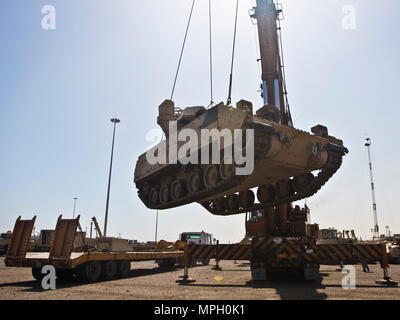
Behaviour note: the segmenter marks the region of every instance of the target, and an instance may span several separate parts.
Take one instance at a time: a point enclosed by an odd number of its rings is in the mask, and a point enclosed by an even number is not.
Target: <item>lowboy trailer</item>
[[[54,239],[49,252],[43,252],[39,253],[31,252],[27,252],[28,245],[36,218],[35,216],[32,220],[22,220],[20,216],[16,221],[12,238],[6,256],[5,261],[6,267],[27,267],[32,268],[32,276],[40,282],[45,275],[41,273],[43,267],[49,265],[55,267],[57,278],[63,280],[71,280],[76,277],[83,281],[92,283],[101,279],[110,280],[114,278],[127,276],[130,272],[131,268],[131,262],[153,260],[174,259],[183,258],[183,251],[159,252],[96,252],[86,248],[81,252],[73,252],[74,246],[74,241],[79,223],[80,216],[75,219],[64,219],[60,216],[57,223]]]

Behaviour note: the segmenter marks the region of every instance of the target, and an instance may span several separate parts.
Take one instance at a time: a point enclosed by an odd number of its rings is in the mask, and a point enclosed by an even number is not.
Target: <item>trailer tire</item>
[[[160,268],[174,268],[176,261],[175,259],[159,259],[161,260],[157,260],[157,264],[158,264]]]
[[[120,261],[118,264],[118,276],[123,277],[124,277],[128,276],[131,270],[131,262],[127,260],[125,261]]]
[[[74,270],[66,269],[58,269],[56,270],[57,280],[59,280],[61,282],[70,282],[73,280],[74,276]]]
[[[43,279],[45,275],[43,274],[42,273],[42,268],[34,268],[33,266],[32,271],[32,275],[36,281],[41,282]]]
[[[111,280],[115,278],[117,274],[118,268],[117,262],[115,261],[109,260],[111,261],[107,261],[103,262],[102,267],[102,273],[101,277],[106,280]]]
[[[102,268],[101,263],[100,263],[96,261],[92,261],[80,266],[77,274],[79,279],[82,281],[86,282],[91,283],[97,282],[99,280],[102,273]]]

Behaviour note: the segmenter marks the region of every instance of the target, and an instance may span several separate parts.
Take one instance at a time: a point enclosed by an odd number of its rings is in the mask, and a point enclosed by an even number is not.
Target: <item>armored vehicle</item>
[[[160,104],[158,122],[167,138],[154,148],[139,157],[135,171],[135,181],[140,199],[149,209],[167,209],[198,202],[214,215],[231,215],[284,205],[312,196],[333,176],[342,164],[342,158],[348,151],[343,145],[342,141],[329,135],[326,127],[319,125],[312,128],[310,133],[294,128],[287,97],[280,31],[280,10],[273,0],[257,0],[252,17],[258,24],[262,73],[262,91],[263,103],[260,109],[253,113],[253,104],[241,99],[234,108],[230,103],[221,103],[210,108],[200,107],[176,108],[173,101],[167,100]]]

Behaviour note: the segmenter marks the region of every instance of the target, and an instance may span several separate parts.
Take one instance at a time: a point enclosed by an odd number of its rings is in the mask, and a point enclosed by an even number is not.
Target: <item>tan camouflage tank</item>
[[[166,100],[160,107],[158,122],[168,137],[154,149],[162,149],[161,144],[168,151],[169,134],[168,123],[173,120],[177,120],[178,133],[182,130],[190,128],[196,131],[200,137],[200,129],[229,129],[232,133],[233,129],[254,129],[254,169],[251,175],[237,175],[235,164],[200,164],[164,164],[150,165],[145,154],[140,156],[135,169],[135,181],[140,199],[149,209],[168,209],[196,202],[201,204],[212,213],[218,215],[232,215],[299,200],[312,196],[324,185],[341,166],[342,158],[347,152],[342,141],[328,135],[327,129],[320,125],[313,128],[312,134],[278,123],[279,113],[274,106],[265,106],[253,115],[251,103],[243,100],[238,103],[236,108],[226,106],[221,104],[209,109],[202,107],[187,108],[180,113],[176,112],[172,101]],[[220,159],[224,159],[224,144],[220,143]],[[186,142],[178,142],[178,150]],[[256,202],[255,187],[259,203]],[[247,146],[243,144],[243,154]],[[200,163],[201,156],[199,151],[198,158]],[[312,173],[319,170],[316,175]]]
[[[155,156],[174,154],[178,150],[184,150],[171,159],[184,161],[170,161],[166,164],[156,164],[148,161],[146,154],[141,155],[137,162],[135,172],[135,181],[140,199],[149,209],[167,209],[198,202],[214,215],[232,215],[282,205],[307,198],[313,195],[332,177],[342,164],[342,158],[348,151],[340,140],[328,135],[327,128],[320,125],[313,127],[310,133],[294,129],[287,98],[280,30],[281,11],[272,0],[258,0],[251,16],[257,23],[259,35],[262,73],[262,91],[265,105],[254,114],[252,104],[244,100],[239,101],[235,107],[219,104],[209,109],[202,107],[192,107],[182,110],[174,107],[174,102],[167,100],[159,107],[158,123],[167,137],[156,149]],[[230,143],[246,157],[254,166],[248,174],[242,174],[248,163],[241,163],[235,156],[232,163],[224,157],[231,147],[222,142],[215,153],[221,152],[219,161],[204,163],[202,155],[212,153],[210,148],[202,145],[201,132],[208,129],[216,129],[220,134],[229,132],[233,138],[238,137],[236,130],[241,129],[242,146],[236,145],[234,138]],[[176,129],[178,135],[190,130],[197,139],[190,150],[184,148],[186,141],[178,142],[175,134],[169,131],[172,122],[177,122]],[[199,152],[188,162],[186,158],[197,148]],[[254,134],[254,143],[247,137],[249,132]]]

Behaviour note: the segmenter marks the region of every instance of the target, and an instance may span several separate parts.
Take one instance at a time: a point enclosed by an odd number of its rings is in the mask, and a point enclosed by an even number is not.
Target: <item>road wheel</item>
[[[261,204],[262,203],[267,203],[274,200],[275,196],[275,188],[270,183],[269,185],[261,186],[258,188],[257,193],[257,197]]]
[[[275,187],[277,199],[283,199],[292,195],[293,193],[293,184],[292,180],[288,179],[289,180],[283,180],[278,182]]]
[[[42,269],[40,268],[32,268],[32,275],[36,281],[41,282],[43,278],[45,275],[41,273]]]
[[[152,206],[157,206],[159,203],[159,193],[157,189],[156,188],[152,188],[150,191],[149,196],[149,204]]]
[[[78,274],[79,279],[85,282],[93,283],[98,281],[99,280],[102,273],[102,270],[101,263],[96,261],[92,261],[85,264],[79,269]]]
[[[235,176],[235,165],[231,164],[225,164],[224,162],[220,165],[219,170],[219,172],[222,179],[224,180],[228,180]]]
[[[124,277],[128,276],[131,270],[131,265],[130,261],[120,261],[118,264],[118,275],[122,277]]]
[[[196,172],[191,174],[188,180],[188,190],[191,195],[193,195],[197,193],[202,187],[202,180],[201,173]]]
[[[160,190],[160,200],[161,204],[165,204],[169,202],[170,200],[170,187],[167,185],[163,185]]]
[[[207,189],[211,189],[215,187],[217,185],[218,179],[218,170],[216,166],[215,165],[211,165],[207,167],[204,173],[204,184]]]
[[[248,190],[239,193],[239,203],[242,208],[245,208],[253,206],[255,202],[255,196],[253,191],[252,190]]]
[[[184,196],[185,192],[185,188],[184,184],[182,180],[177,179],[172,183],[171,190],[171,197],[174,201],[178,201],[179,200]]]
[[[145,181],[139,190],[141,191],[139,191],[141,196],[146,197],[149,195],[150,189],[150,185],[146,180],[146,183]]]
[[[116,275],[118,270],[118,266],[116,261],[107,261],[103,263],[102,268],[102,278],[106,280],[110,280],[115,278]]]

